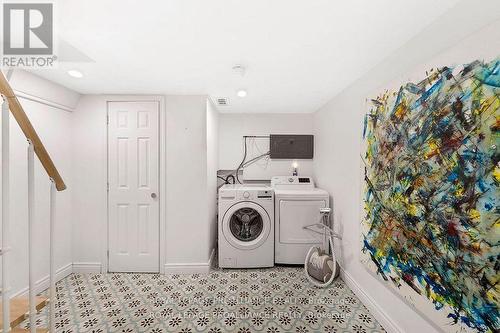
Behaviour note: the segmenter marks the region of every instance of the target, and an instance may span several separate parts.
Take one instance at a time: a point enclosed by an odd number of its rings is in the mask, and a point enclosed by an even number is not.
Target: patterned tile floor
[[[365,307],[340,278],[329,288],[319,289],[310,285],[303,275],[302,269],[295,267],[276,267],[271,269],[245,270],[214,270],[208,274],[176,275],[142,274],[72,274],[57,284],[56,323],[57,332],[201,332],[235,332],[239,333],[260,332],[270,333],[281,332],[385,332]],[[37,325],[45,326],[47,321],[47,308],[37,315]]]

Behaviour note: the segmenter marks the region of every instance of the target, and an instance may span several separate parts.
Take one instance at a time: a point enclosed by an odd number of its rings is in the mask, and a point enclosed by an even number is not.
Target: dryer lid
[[[314,198],[328,198],[329,196],[328,192],[322,189],[316,188],[311,189],[275,189],[275,198],[279,199],[288,197],[299,198],[305,198],[309,199]]]

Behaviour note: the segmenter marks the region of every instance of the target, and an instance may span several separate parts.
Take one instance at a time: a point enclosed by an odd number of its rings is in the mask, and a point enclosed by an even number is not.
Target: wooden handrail
[[[52,178],[58,191],[62,191],[66,189],[66,186],[63,180],[48,153],[35,130],[7,80],[0,70],[0,92],[8,101],[10,110],[27,139],[32,142],[35,152],[49,177]]]

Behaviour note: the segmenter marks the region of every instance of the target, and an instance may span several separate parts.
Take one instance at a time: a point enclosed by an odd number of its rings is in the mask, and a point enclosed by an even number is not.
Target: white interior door
[[[159,102],[109,102],[108,107],[108,211],[109,226],[108,231],[108,271],[113,272],[159,272],[159,200],[158,196],[159,184]]]

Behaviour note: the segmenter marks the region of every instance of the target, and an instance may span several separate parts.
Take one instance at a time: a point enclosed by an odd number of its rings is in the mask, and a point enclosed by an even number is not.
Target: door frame
[[[106,178],[106,182],[104,185],[106,192],[106,231],[105,240],[101,255],[102,268],[102,272],[109,273],[109,194],[108,190],[109,176],[109,128],[108,124],[109,114],[109,104],[113,102],[157,102],[159,107],[158,109],[159,115],[159,131],[158,135],[159,145],[159,192],[158,190],[159,202],[159,273],[164,274],[165,251],[166,247],[165,243],[166,239],[166,223],[165,219],[166,215],[166,135],[166,122],[165,97],[154,95],[136,95],[128,96],[114,96],[106,99],[106,115],[105,119],[106,137]]]

